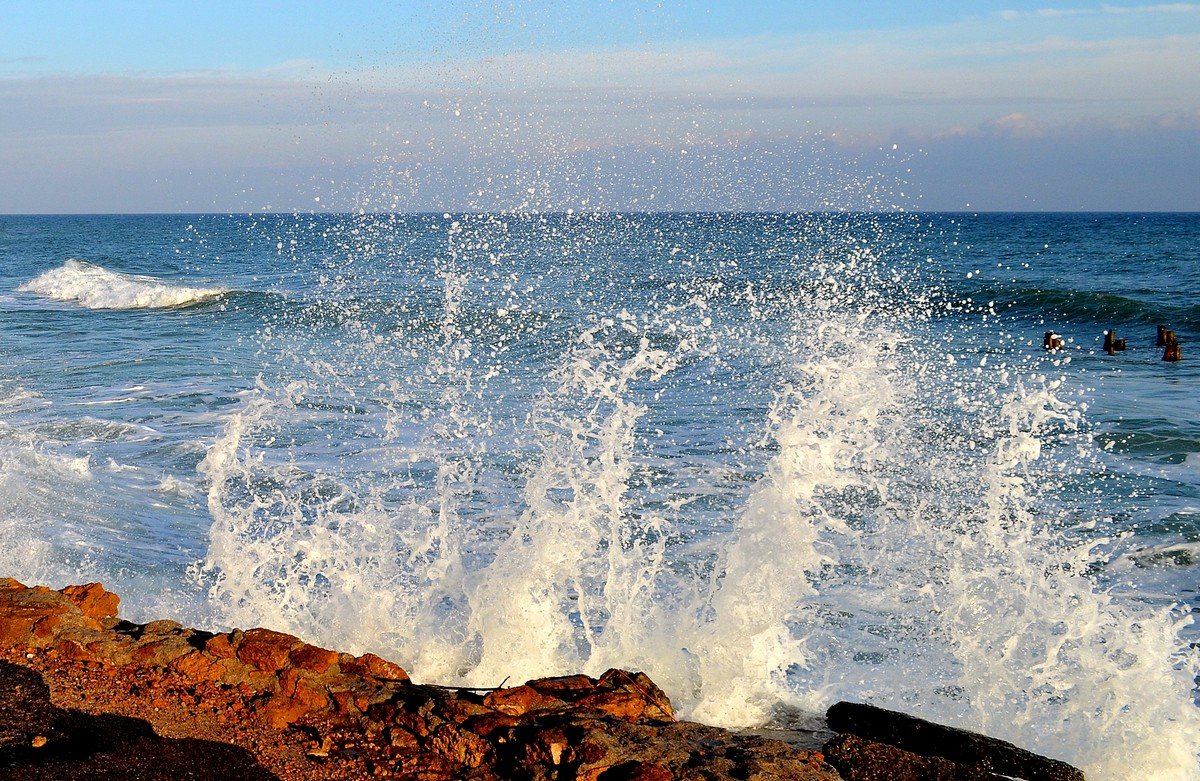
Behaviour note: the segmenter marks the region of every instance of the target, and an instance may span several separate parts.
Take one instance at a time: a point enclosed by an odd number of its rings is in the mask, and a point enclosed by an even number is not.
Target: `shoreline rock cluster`
[[[167,621],[136,624],[117,617],[118,597],[97,583],[54,590],[0,578],[0,778],[66,781],[77,778],[314,779],[503,779],[609,781],[792,779],[799,781],[950,780],[1015,778],[1082,781],[1083,774],[1066,764],[1038,757],[999,741],[869,707],[842,703],[830,710],[832,737],[820,750],[678,720],[667,695],[643,673],[613,669],[596,678],[583,675],[543,678],[508,688],[467,689],[415,684],[401,667],[374,654],[352,655],[320,648],[267,628],[214,634]]]

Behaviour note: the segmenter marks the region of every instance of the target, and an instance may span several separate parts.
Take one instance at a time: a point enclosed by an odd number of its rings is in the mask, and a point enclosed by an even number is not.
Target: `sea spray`
[[[479,683],[508,675],[533,676],[540,670],[563,675],[575,670],[601,671],[624,660],[642,662],[647,648],[662,647],[648,635],[668,630],[672,618],[655,607],[664,556],[664,521],[651,515],[631,518],[626,495],[634,469],[636,424],[647,408],[630,400],[630,386],[641,381],[655,382],[671,371],[679,358],[666,350],[651,348],[645,335],[639,338],[635,352],[627,358],[615,355],[596,336],[603,326],[585,331],[557,374],[558,387],[539,398],[530,416],[541,454],[528,476],[523,497],[526,509],[484,572],[472,599],[472,630],[482,638],[482,658],[471,677]]]
[[[762,216],[752,246],[688,251],[724,221],[745,232],[737,216],[681,222],[701,238],[648,231],[637,220],[571,222],[563,218],[476,218],[442,218],[442,254],[391,261],[418,287],[440,291],[399,318],[378,318],[354,289],[338,291],[353,303],[307,342],[265,335],[262,349],[303,378],[277,386],[266,380],[230,421],[203,464],[214,522],[205,578],[221,621],[278,626],[324,643],[393,655],[420,679],[488,685],[534,675],[635,665],[665,685],[684,713],[734,727],[779,717],[779,706],[814,714],[836,699],[864,699],[998,735],[1116,778],[1139,751],[1150,777],[1186,777],[1194,768],[1196,712],[1190,698],[1194,668],[1170,605],[1142,603],[1102,580],[1108,552],[1092,493],[1071,488],[1099,469],[1079,403],[1059,382],[1054,366],[964,319],[956,302],[920,282],[889,240],[887,219]],[[624,223],[657,265],[631,280],[615,260],[562,270],[544,259],[607,240]]]

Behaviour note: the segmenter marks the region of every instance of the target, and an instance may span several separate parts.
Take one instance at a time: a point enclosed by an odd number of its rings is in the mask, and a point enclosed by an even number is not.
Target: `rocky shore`
[[[1083,773],[1064,763],[1043,758],[999,741],[868,706],[840,703],[828,712],[829,734],[810,746],[677,720],[669,698],[643,673],[612,669],[596,679],[583,675],[539,679],[507,688],[479,690],[415,684],[401,667],[372,654],[356,656],[312,646],[293,636],[265,629],[215,633],[186,628],[171,620],[137,624],[118,618],[118,597],[96,583],[56,590],[0,579],[0,778],[22,781],[216,779],[408,779],[423,781],[503,779],[621,781],[794,779],[798,781],[990,781],[1008,778],[1054,781],[1082,781]]]

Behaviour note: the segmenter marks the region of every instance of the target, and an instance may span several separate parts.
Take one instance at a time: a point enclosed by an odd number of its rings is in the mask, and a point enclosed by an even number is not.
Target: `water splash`
[[[1038,361],[1005,347],[908,276],[886,242],[886,221],[835,222],[818,216],[764,223],[759,241],[768,247],[760,275],[716,257],[675,252],[680,237],[651,233],[655,258],[692,258],[679,275],[630,283],[601,266],[583,267],[584,284],[542,260],[580,242],[597,242],[597,223],[443,219],[444,247],[428,260],[427,279],[441,295],[413,303],[406,316],[373,321],[358,304],[336,320],[337,339],[280,350],[299,378],[277,387],[264,381],[202,462],[214,524],[203,577],[223,621],[277,626],[332,645],[388,653],[424,679],[494,685],[504,679],[633,665],[664,683],[685,714],[740,727],[777,717],[781,706],[817,713],[836,699],[865,699],[994,734],[1086,767],[1094,778],[1118,777],[1137,764],[1149,777],[1182,778],[1193,772],[1198,715],[1191,698],[1195,661],[1178,634],[1185,621],[1169,604],[1147,603],[1100,579],[1113,547],[1091,493],[1071,488],[1099,470],[1080,405]],[[546,310],[547,295],[575,310],[563,320]],[[616,223],[643,242],[646,223]],[[745,246],[729,257],[746,264],[758,250]]]

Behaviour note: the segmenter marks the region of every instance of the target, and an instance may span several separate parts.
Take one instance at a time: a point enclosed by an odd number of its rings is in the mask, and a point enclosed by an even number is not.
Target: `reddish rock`
[[[403,668],[372,653],[368,653],[352,658],[350,662],[343,661],[340,666],[344,672],[357,675],[373,677],[380,680],[406,682],[410,681],[409,675]]]
[[[240,642],[242,633],[239,629],[229,634],[219,634],[208,639],[205,645],[205,651],[210,655],[219,659],[232,659],[236,657],[236,643]]]
[[[657,721],[674,721],[676,717],[669,697],[643,672],[632,673],[624,670],[612,669],[603,674],[598,682],[598,687],[611,687],[629,690],[637,694],[643,699],[645,706],[639,718]]]
[[[305,706],[307,712],[311,713],[327,711],[330,707],[331,701],[325,688],[318,683],[314,682],[310,676],[299,670],[292,668],[282,672],[280,676],[280,689],[283,694],[292,698]]]
[[[553,710],[560,708],[565,704],[562,700],[542,694],[529,685],[523,685],[506,689],[500,689],[489,692],[484,698],[484,705],[499,712],[513,716],[521,716],[531,712]]]
[[[98,621],[102,619],[117,616],[120,599],[116,594],[106,590],[98,582],[79,586],[68,586],[60,592],[77,606],[84,615]]]
[[[300,718],[308,713],[308,708],[304,703],[294,698],[281,694],[276,694],[264,698],[257,703],[254,714],[264,723],[277,729],[281,729],[295,722]]]
[[[463,728],[481,736],[486,737],[496,730],[509,729],[518,726],[521,722],[521,718],[498,712],[491,711],[468,719],[462,724]]]
[[[301,640],[291,635],[267,629],[257,628],[245,631],[236,649],[237,659],[259,671],[268,672],[275,672],[284,668],[288,663],[291,651],[301,645]]]
[[[633,722],[640,720],[647,703],[643,697],[633,692],[627,690],[601,691],[576,701],[575,706],[582,710],[592,710],[611,717]]]
[[[0,592],[0,647],[10,647],[18,645],[25,647],[41,647],[47,645],[63,625],[63,616],[73,612],[76,616],[69,624],[78,625],[91,621],[82,616],[70,601],[57,592],[41,587],[27,589],[7,589]]]
[[[609,769],[599,775],[599,781],[674,781],[675,776],[670,769],[662,765],[644,762],[629,762]]]
[[[165,667],[180,658],[193,652],[192,648],[184,638],[178,635],[173,635],[141,644],[132,651],[132,660],[139,664],[158,667]],[[155,634],[148,637],[153,638]]]
[[[178,658],[171,662],[170,668],[177,673],[192,681],[220,681],[224,673],[224,668],[210,656],[199,651],[193,651]]]
[[[597,681],[586,675],[579,674],[568,676],[550,677],[529,681],[526,685],[543,694],[567,701],[572,701],[592,692],[596,689]]]
[[[77,641],[68,639],[62,639],[55,645],[54,650],[63,658],[82,661],[85,660],[90,660],[94,657],[91,652]]]
[[[313,672],[319,675],[326,673],[338,664],[339,654],[310,644],[304,644],[290,651],[289,659],[292,666]]]

